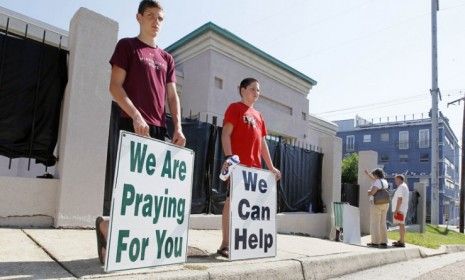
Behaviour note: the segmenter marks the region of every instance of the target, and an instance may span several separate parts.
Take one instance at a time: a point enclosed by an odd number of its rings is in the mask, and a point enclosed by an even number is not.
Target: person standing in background
[[[369,173],[366,169],[365,174],[372,179],[371,187],[368,192],[368,194],[371,206],[370,207],[370,225],[371,243],[366,244],[370,247],[380,248],[382,249],[387,248],[387,214],[389,207],[389,203],[377,204],[374,203],[374,196],[379,190],[388,188],[388,182],[384,178],[384,173],[382,169],[378,168]]]
[[[395,247],[405,247],[405,235],[406,231],[405,226],[406,217],[408,212],[409,194],[409,189],[406,183],[405,184],[405,179],[404,175],[395,175],[395,183],[397,188],[392,199],[392,204],[393,220],[394,224],[399,225],[399,229],[400,239],[392,244]]]

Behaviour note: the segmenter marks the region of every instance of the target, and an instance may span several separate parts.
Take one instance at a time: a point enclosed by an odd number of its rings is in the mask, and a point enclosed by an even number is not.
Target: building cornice
[[[180,64],[208,50],[212,50],[222,54],[240,63],[248,66],[267,76],[280,82],[306,96],[309,92],[313,85],[316,85],[316,81],[274,58],[246,42],[228,31],[221,28],[212,23],[208,23],[178,41],[165,49],[174,56],[177,64]]]
[[[10,10],[0,6],[0,29],[4,31],[7,29],[7,23],[8,25],[8,33],[41,42],[44,40],[44,43],[67,50],[68,50],[68,33],[67,31],[32,18],[26,16]]]
[[[328,135],[335,136],[337,132],[338,127],[337,125],[333,123],[319,118],[310,114],[307,117],[307,121],[311,129],[313,129]]]

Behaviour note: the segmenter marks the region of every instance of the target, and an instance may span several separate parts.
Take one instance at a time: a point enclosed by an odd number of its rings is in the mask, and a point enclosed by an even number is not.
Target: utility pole
[[[460,192],[460,196],[459,225],[459,229],[460,233],[464,233],[464,226],[465,220],[464,222],[465,202],[465,103],[464,105],[463,114],[462,127],[461,160],[461,171]],[[447,106],[457,103],[459,103],[459,105],[461,101],[465,101],[465,96],[461,98],[448,103]]]
[[[439,175],[438,169],[439,161],[439,141],[438,118],[438,101],[439,97],[438,78],[437,48],[437,12],[439,8],[439,0],[431,0],[431,20],[432,42],[432,86],[431,90],[432,102],[431,116],[432,124],[431,159],[431,222],[434,226],[439,224]]]

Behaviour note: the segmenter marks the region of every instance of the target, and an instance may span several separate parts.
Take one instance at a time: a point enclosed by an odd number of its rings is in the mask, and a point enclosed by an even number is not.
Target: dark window
[[[422,153],[420,156],[420,162],[429,162],[429,153]]]
[[[218,77],[215,77],[214,82],[215,80],[215,87],[219,89],[223,89],[223,79]]]
[[[402,163],[408,162],[408,155],[403,154],[405,155],[400,155],[399,158],[400,162],[404,162]]]
[[[378,161],[383,162],[384,162],[384,163],[389,161],[389,156],[384,154],[385,155],[380,155],[380,160]]]

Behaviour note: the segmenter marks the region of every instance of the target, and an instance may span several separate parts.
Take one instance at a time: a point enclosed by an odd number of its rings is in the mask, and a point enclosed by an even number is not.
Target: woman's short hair
[[[251,84],[255,82],[259,83],[259,81],[255,78],[248,77],[250,78],[246,78],[242,80],[239,86],[239,93],[242,97],[241,93],[241,89],[244,88],[244,89],[248,87]]]
[[[398,174],[394,177],[398,179],[399,179],[403,182],[405,182],[405,176],[401,174]]]
[[[377,177],[378,178],[383,179],[385,177],[384,174],[383,170],[379,168],[376,169],[371,172],[372,175]]]

